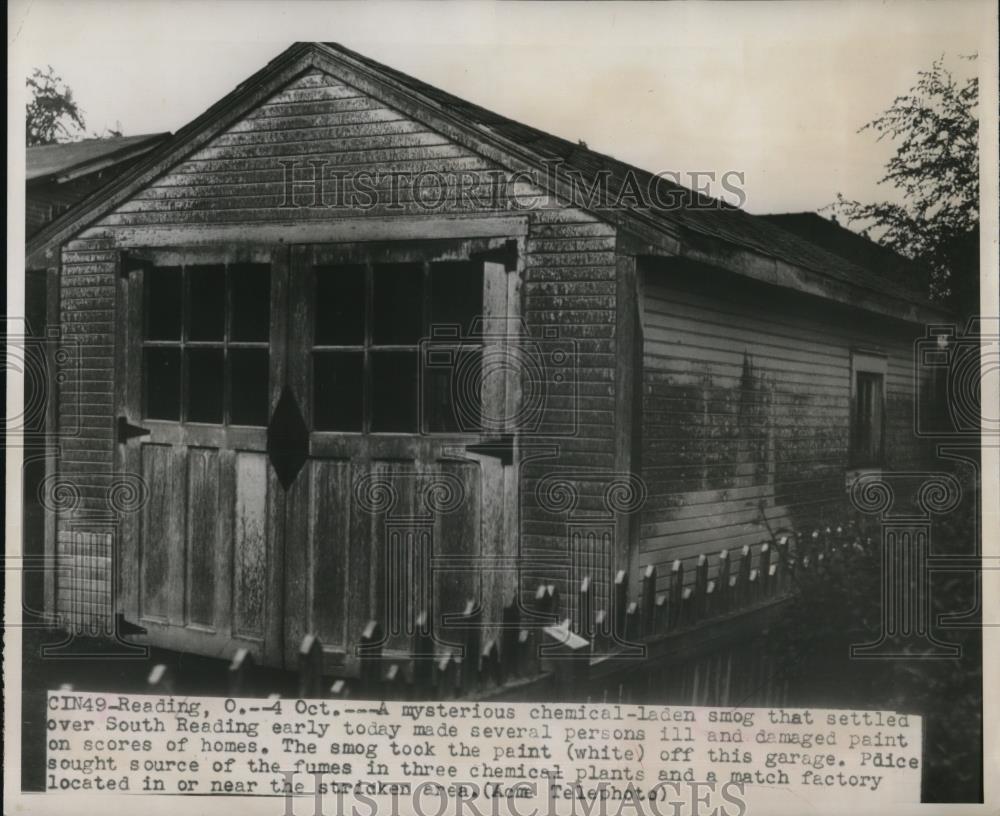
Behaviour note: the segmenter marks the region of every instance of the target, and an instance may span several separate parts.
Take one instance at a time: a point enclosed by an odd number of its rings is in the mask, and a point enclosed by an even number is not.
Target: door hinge
[[[119,445],[126,443],[129,439],[150,434],[150,429],[130,424],[124,416],[117,417],[116,434],[116,439]]]
[[[499,459],[503,465],[512,465],[516,439],[513,434],[505,434],[498,437],[481,442],[466,446],[465,451]]]

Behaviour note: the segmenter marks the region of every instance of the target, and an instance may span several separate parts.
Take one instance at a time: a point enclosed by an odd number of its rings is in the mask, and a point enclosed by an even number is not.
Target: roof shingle
[[[769,220],[691,190],[668,179],[573,142],[512,120],[448,93],[336,43],[322,44],[391,78],[411,92],[453,111],[473,126],[486,128],[545,159],[560,159],[567,169],[591,178],[600,171],[608,171],[611,199],[615,197],[630,174],[644,189],[652,184],[657,188],[659,200],[685,202],[680,206],[665,208],[652,207],[645,211],[665,225],[722,240],[818,273],[829,278],[918,305],[929,305],[925,288],[915,281],[884,275],[876,268],[834,253]]]
[[[107,159],[112,159],[119,154],[128,155],[134,154],[136,148],[144,146],[151,148],[168,137],[170,133],[157,133],[123,137],[95,138],[74,142],[28,147],[26,151],[26,178],[28,182],[50,176],[63,174],[91,163]]]

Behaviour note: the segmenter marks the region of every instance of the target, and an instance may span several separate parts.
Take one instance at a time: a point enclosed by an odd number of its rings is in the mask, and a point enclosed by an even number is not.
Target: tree
[[[857,132],[874,131],[878,140],[889,139],[898,144],[879,183],[892,185],[900,194],[898,201],[863,203],[839,195],[833,209],[852,223],[864,224],[882,244],[926,267],[930,274],[930,297],[957,310],[961,315],[978,312],[979,192],[978,118],[978,79],[974,76],[958,82],[946,67],[942,56],[927,69],[919,72],[917,82],[905,95],[896,98],[886,111]]]
[[[71,90],[53,70],[50,65],[45,71],[35,68],[27,81],[27,87],[30,97],[26,107],[26,142],[28,146],[47,145],[65,141],[70,141],[84,134],[85,124],[83,113],[75,101]]]

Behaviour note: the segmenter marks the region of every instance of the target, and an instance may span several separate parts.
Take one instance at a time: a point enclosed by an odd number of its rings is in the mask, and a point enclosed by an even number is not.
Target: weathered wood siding
[[[887,355],[885,469],[906,470],[920,465],[921,447],[913,432],[913,342],[919,329],[839,309],[814,299],[690,270],[675,262],[648,269],[644,278],[643,311],[644,353],[642,433],[642,471],[650,492],[641,525],[641,562],[656,564],[662,577],[673,560],[755,544],[769,537],[761,515],[763,511],[772,528],[812,529],[812,525],[842,522],[848,499],[844,481],[848,467],[852,348],[878,349]]]
[[[488,173],[499,169],[490,162],[325,73],[310,70],[207,145],[184,158],[141,191],[69,242],[63,249],[62,318],[67,337],[83,343],[87,360],[81,381],[63,384],[61,398],[64,412],[81,412],[85,420],[81,434],[64,442],[61,472],[80,485],[82,494],[77,510],[63,509],[58,520],[60,546],[66,546],[75,520],[101,505],[100,488],[113,473],[115,248],[141,244],[145,235],[193,226],[248,226],[236,240],[253,240],[254,225],[288,226],[347,219],[478,212],[467,196],[447,200],[442,208],[429,209],[426,204],[440,196],[433,183],[425,184],[422,202],[403,190],[395,207],[383,202],[367,209],[317,206],[287,207],[283,161],[298,161],[296,181],[312,179],[311,160],[325,161],[324,171]],[[579,382],[546,395],[549,423],[535,430],[534,441],[557,446],[558,456],[527,465],[522,483],[521,536],[522,554],[539,562],[525,569],[526,586],[541,574],[558,581],[565,577],[567,513],[542,510],[534,494],[539,479],[554,471],[609,470],[614,466],[615,344],[615,229],[573,208],[534,209],[541,192],[521,182],[516,187],[520,210],[529,217],[521,311],[533,336],[541,337],[547,329],[574,346]],[[109,589],[109,542],[89,547],[88,585],[104,598]],[[74,568],[57,598],[64,613],[83,609],[69,589],[84,580]],[[599,491],[583,486],[578,511],[603,507]],[[294,194],[299,204],[311,203],[312,191],[300,185]],[[494,183],[492,176],[483,175],[481,193]],[[325,186],[331,202],[335,188]],[[496,214],[488,205],[479,210]]]
[[[568,536],[575,532],[588,532],[586,517],[599,516],[592,529],[599,533],[607,530],[605,488],[615,469],[616,343],[616,271],[614,229],[574,210],[539,211],[530,223],[523,315],[534,336],[541,337],[550,329],[556,334],[551,343],[567,341],[575,358],[577,383],[547,385],[546,407],[560,409],[551,418],[562,422],[562,428],[540,428],[534,438],[522,437],[522,444],[553,445],[555,455],[529,462],[522,471],[521,538],[522,555],[536,564],[523,569],[523,586],[530,591],[543,579],[559,590],[565,612],[572,587],[591,566],[614,562],[614,553],[598,551],[613,544],[596,539],[573,552]],[[591,576],[601,585],[607,576],[599,573]],[[563,488],[574,498],[563,504]],[[556,430],[559,435],[547,439],[546,430]]]
[[[28,183],[26,191],[25,214],[26,237],[30,237],[42,227],[83,199],[137,163],[139,157],[127,161],[119,162],[110,168],[63,182],[53,180],[40,182]]]
[[[114,409],[115,279],[116,255],[105,238],[64,250],[60,281],[61,346],[69,362],[66,377],[59,386],[59,444],[58,483],[48,485],[46,502],[56,509],[58,568],[55,575],[57,608],[80,630],[104,626],[111,611],[110,566],[114,530],[108,498],[114,481]]]

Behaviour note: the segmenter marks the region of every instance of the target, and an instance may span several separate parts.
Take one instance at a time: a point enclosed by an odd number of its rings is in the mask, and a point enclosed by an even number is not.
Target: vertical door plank
[[[264,614],[266,599],[268,476],[268,463],[265,454],[242,452],[236,455],[236,497],[234,519],[234,575],[235,605],[234,628],[237,634],[253,637],[264,637]]]
[[[177,512],[177,505],[174,500],[176,475],[173,465],[173,451],[170,445],[142,445],[143,477],[151,487],[150,496],[143,515],[140,560],[140,568],[142,577],[141,614],[162,621],[170,619],[170,578],[172,553],[182,543],[181,516]]]
[[[470,598],[479,603],[481,599],[480,573],[457,569],[465,557],[479,555],[481,530],[480,512],[480,471],[479,462],[445,462],[440,465],[441,473],[457,482],[462,493],[460,502],[453,511],[434,513],[434,545],[439,567],[435,583],[435,602],[437,607],[438,623],[446,614],[461,612]],[[448,632],[448,640],[460,642],[462,633]],[[449,565],[449,559],[455,559],[455,565]]]
[[[222,548],[224,514],[220,513],[220,476],[218,451],[206,448],[191,448],[188,454],[188,510],[186,542],[188,551],[186,580],[187,586],[185,622],[212,627],[215,623],[216,587],[218,577],[216,555]]]
[[[283,525],[285,541],[283,562],[286,573],[283,632],[285,664],[288,669],[297,665],[299,648],[306,634],[317,634],[312,629],[312,607],[314,595],[314,581],[310,564],[310,551],[312,544],[310,533],[310,519],[312,512],[310,505],[310,489],[314,476],[315,462],[307,461],[295,480],[284,494],[285,516]]]
[[[310,606],[312,626],[326,647],[341,651],[346,647],[346,602],[347,545],[350,533],[350,503],[352,495],[349,463],[342,461],[315,461],[308,469],[310,473],[310,505],[308,515],[309,580],[312,586]]]
[[[427,513],[422,498],[428,474],[417,468],[413,460],[398,462],[380,462],[377,467],[383,478],[387,479],[396,498],[394,505],[388,513],[380,514],[373,541],[372,575],[376,614],[374,618],[382,624],[387,649],[408,649],[412,633],[407,631],[407,624],[415,614],[412,607],[414,561],[420,559],[421,533],[427,532],[429,524],[419,522],[418,517]]]
[[[506,472],[512,468],[505,467],[499,459],[492,457],[483,457],[478,466],[465,468],[470,507],[461,507],[459,512],[469,517],[471,522],[475,524],[476,506],[480,508],[478,547],[480,554],[488,558],[498,560],[509,554],[507,545],[509,534],[507,529]],[[483,572],[480,579],[483,609],[484,639],[496,638],[499,632],[498,624],[502,619],[504,605],[513,597],[516,579],[509,569],[494,569]],[[478,542],[474,539],[469,544],[475,549]]]
[[[234,550],[234,529],[236,490],[236,452],[224,449],[218,452],[217,476],[218,480],[218,494],[216,510],[220,533],[219,541],[213,553],[215,582],[214,590],[215,596],[213,626],[215,630],[229,637],[233,631],[234,609],[232,588],[233,584]]]
[[[349,643],[356,643],[366,623],[374,616],[373,593],[374,574],[372,553],[376,544],[375,530],[383,523],[383,514],[371,513],[360,507],[355,499],[354,488],[358,481],[377,471],[370,461],[351,462],[349,483],[346,487],[348,491],[350,512],[348,522],[346,592],[347,612],[346,621]],[[358,666],[354,655],[348,654],[350,666]]]

